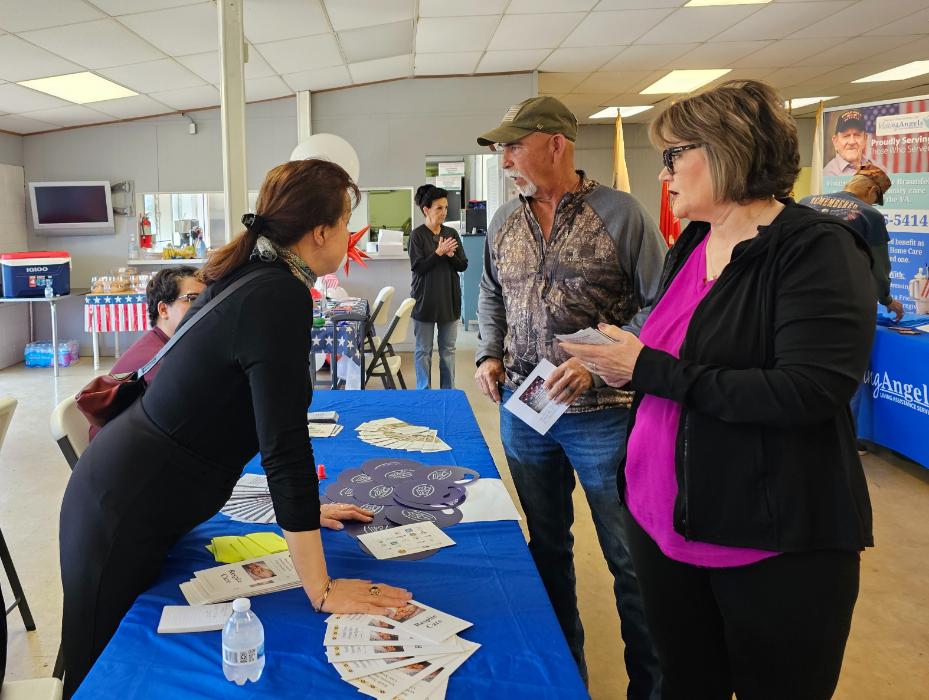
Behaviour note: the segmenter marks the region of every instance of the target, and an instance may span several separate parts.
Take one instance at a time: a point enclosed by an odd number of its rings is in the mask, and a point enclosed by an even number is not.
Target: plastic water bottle
[[[222,632],[223,669],[226,679],[239,685],[244,685],[247,680],[258,682],[265,664],[264,647],[264,632],[262,624],[254,613],[250,609],[250,601],[246,598],[238,598],[233,601],[233,611]]]
[[[54,297],[54,292],[52,284],[52,280],[49,276],[46,280],[44,295],[46,299],[50,299]]]

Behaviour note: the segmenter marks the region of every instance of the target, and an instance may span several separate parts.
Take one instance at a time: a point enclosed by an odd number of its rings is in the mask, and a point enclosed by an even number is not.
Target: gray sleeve
[[[660,277],[668,249],[657,226],[638,200],[630,194],[601,186],[592,193],[588,202],[604,223],[617,248],[619,263],[627,277],[632,280],[638,311],[622,328],[637,335],[649,314],[657,296]]]
[[[496,261],[493,254],[494,240],[508,217],[520,204],[519,199],[509,201],[498,209],[489,225],[485,241],[484,251],[483,270],[480,284],[477,314],[479,327],[475,360],[480,361],[483,357],[504,358],[504,339],[506,335],[507,325],[502,289],[498,279]]]

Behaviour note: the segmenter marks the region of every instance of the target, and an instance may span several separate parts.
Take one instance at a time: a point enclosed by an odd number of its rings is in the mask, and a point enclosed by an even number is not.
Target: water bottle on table
[[[265,664],[263,626],[255,614],[250,609],[250,600],[246,598],[239,598],[233,601],[233,613],[227,622],[222,633],[223,670],[227,680],[233,681],[238,685],[244,685],[247,680],[258,682]]]
[[[44,295],[46,299],[50,299],[54,297],[54,292],[52,282],[52,278],[48,277],[45,281],[45,286]]]

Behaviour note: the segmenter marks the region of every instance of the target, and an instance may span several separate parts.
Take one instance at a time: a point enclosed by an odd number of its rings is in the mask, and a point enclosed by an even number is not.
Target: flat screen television
[[[55,234],[99,233],[114,230],[114,223],[110,183],[106,181],[76,181],[74,182],[29,182],[29,191],[34,231],[38,233]]]

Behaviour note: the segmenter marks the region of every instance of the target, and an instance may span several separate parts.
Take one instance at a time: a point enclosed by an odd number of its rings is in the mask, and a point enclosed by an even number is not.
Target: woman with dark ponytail
[[[329,578],[319,532],[320,511],[312,448],[306,432],[305,413],[311,398],[308,364],[312,315],[311,289],[317,276],[335,271],[347,251],[349,215],[359,191],[342,167],[321,159],[288,162],[268,172],[259,195],[256,213],[242,217],[247,230],[211,256],[202,273],[207,286],[178,327],[179,333],[196,313],[225,290],[239,285],[204,315],[163,358],[157,379],[140,399],[104,427],[75,466],[61,506],[60,551],[64,601],[62,642],[65,667],[65,697],[71,696],[106,645],[136,597],[155,582],[171,546],[183,535],[215,514],[228,499],[245,463],[259,451],[279,524],[308,599],[308,609],[333,613],[386,613],[411,599],[408,591],[360,580]]]
[[[414,356],[417,384],[417,389],[431,389],[431,366],[434,335],[438,332],[440,371],[440,388],[445,389],[454,388],[455,366],[455,349],[461,306],[461,290],[459,274],[469,266],[458,233],[452,228],[443,226],[448,210],[448,194],[446,190],[427,184],[418,188],[414,200],[426,219],[425,223],[412,231],[409,243],[409,251],[412,273],[411,296],[417,301],[411,315],[414,320],[415,349]]]

